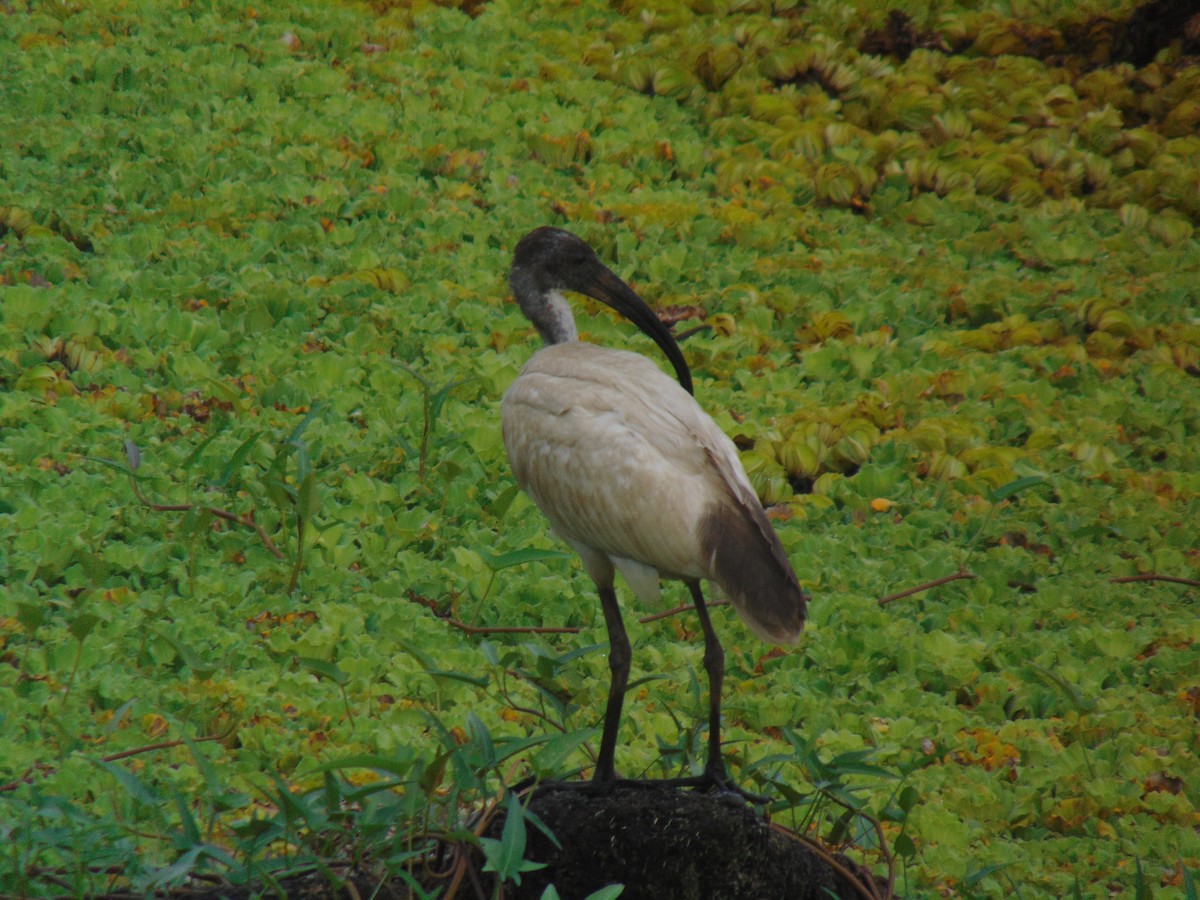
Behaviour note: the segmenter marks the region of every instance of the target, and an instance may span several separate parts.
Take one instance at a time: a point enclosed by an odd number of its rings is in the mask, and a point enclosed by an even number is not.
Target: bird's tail
[[[709,564],[710,578],[719,585],[746,624],[765,642],[790,645],[798,640],[806,617],[807,599],[773,528],[760,508],[722,505],[714,508],[706,518],[701,537],[703,553]]]

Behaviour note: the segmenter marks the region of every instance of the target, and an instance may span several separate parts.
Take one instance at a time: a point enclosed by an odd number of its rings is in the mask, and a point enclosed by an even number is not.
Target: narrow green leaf
[[[645,684],[661,680],[669,680],[670,676],[663,674],[650,674],[631,681],[627,684],[626,693],[632,691]],[[699,682],[695,681],[697,687]]]
[[[132,440],[126,439],[124,442],[124,448],[128,465],[131,472],[136,472],[140,466],[142,458],[140,449]]]
[[[555,735],[533,758],[531,763],[535,770],[544,777],[558,773],[568,757],[597,733],[595,728]]]
[[[404,752],[389,756],[374,754],[355,754],[328,761],[316,767],[315,771],[322,772],[349,769],[368,769],[374,771],[385,772],[402,778],[410,772],[417,761],[416,752],[410,748],[404,748]]]
[[[454,390],[477,379],[473,376],[456,381],[448,383],[438,390],[432,393],[430,400],[430,411],[431,419],[435,422],[439,419],[442,410],[447,399]]]
[[[512,880],[519,885],[527,838],[523,808],[516,794],[510,792],[507,799],[505,823],[503,827],[498,850],[493,858],[489,858],[489,864],[495,864],[493,869],[502,881]]]
[[[158,793],[135,776],[117,764],[101,760],[92,760],[93,764],[106,771],[113,776],[131,798],[142,804],[155,807],[161,805],[162,799]]]
[[[1134,887],[1134,900],[1151,900],[1152,896],[1152,892],[1148,884],[1145,879],[1141,858],[1139,855],[1135,860]]]
[[[146,477],[130,470],[127,462],[120,462],[106,458],[84,455],[82,458],[119,472],[136,481],[145,481]]]
[[[218,795],[223,789],[223,784],[214,766],[201,751],[199,745],[185,734],[184,741],[190,752],[197,767],[200,772],[211,795]]]
[[[413,643],[402,640],[397,640],[397,643],[405,652],[414,657],[426,670],[437,667],[432,658],[422,649]]]
[[[500,664],[500,660],[496,645],[491,641],[486,640],[480,643],[480,648],[483,653],[485,658],[490,665],[497,666]]]
[[[138,698],[135,697],[128,700],[117,709],[104,727],[105,734],[111,734],[121,727]]]
[[[1075,711],[1081,714],[1089,712],[1096,707],[1096,700],[1084,697],[1076,685],[1049,669],[1034,663],[1030,663],[1029,667],[1042,681],[1059,689]]]
[[[297,514],[302,522],[311,522],[320,504],[320,497],[317,484],[315,471],[309,470],[300,482],[297,492],[296,502]]]
[[[201,840],[200,830],[190,808],[189,802],[180,790],[172,789],[171,796],[175,803],[176,811],[180,821],[181,835],[186,846],[194,846],[200,844]]]
[[[533,735],[518,737],[501,737],[496,740],[497,752],[497,760],[502,761],[536,747],[545,745],[559,735],[555,732],[541,732]]]
[[[214,378],[206,376],[204,379],[212,388],[215,395],[219,395],[223,399],[228,402],[235,402],[240,399],[239,391],[234,387],[224,381]]]
[[[195,651],[191,647],[167,633],[151,628],[151,632],[169,644],[176,652],[181,662],[195,673],[198,677],[205,678],[218,668],[217,664],[208,660]]]
[[[1184,885],[1185,895],[1185,900],[1199,900],[1197,886],[1189,868],[1181,862],[1180,869]]]
[[[429,675],[463,682],[481,687],[488,686],[491,677],[487,674],[474,676],[461,672],[444,670],[437,666],[433,659],[416,645],[403,641],[397,641],[398,645],[417,660]]]
[[[500,881],[510,881],[520,885],[522,872],[545,868],[545,863],[534,863],[523,857],[526,846],[526,824],[524,824],[524,810],[515,793],[510,793],[504,816],[504,828],[500,834],[500,840],[487,838],[481,839],[487,861],[483,870],[495,872]]]
[[[525,817],[528,822],[533,824],[556,848],[562,849],[562,844],[541,818],[532,811],[526,807],[523,807]]]
[[[170,865],[154,871],[151,879],[144,886],[150,888],[164,887],[190,874],[194,869],[197,861],[205,849],[199,845],[185,851]]]
[[[269,476],[262,481],[268,496],[279,510],[284,510],[295,501],[295,490],[278,477]]]
[[[490,682],[490,676],[486,675],[474,676],[461,672],[438,669],[426,669],[428,675],[438,678],[443,678],[454,681],[458,681],[478,687],[486,687]]]
[[[554,659],[557,668],[560,668],[575,661],[576,660],[595,653],[608,650],[608,643],[595,643],[577,648],[566,653]]]
[[[1046,478],[1042,476],[1027,476],[1015,480],[997,488],[989,494],[989,500],[993,503],[998,503],[1031,487],[1046,482]]]
[[[296,478],[298,483],[301,483],[313,474],[310,456],[307,445],[302,439],[289,442],[289,445],[295,450],[296,458]],[[297,490],[299,494],[299,487]]]
[[[226,486],[232,477],[241,467],[258,442],[259,436],[255,434],[243,441],[229,458],[217,479],[213,482],[214,486],[220,488]]]
[[[307,809],[299,802],[297,797],[279,775],[273,772],[267,772],[268,776],[275,784],[275,792],[266,792],[273,802],[292,820],[305,822],[309,821]]]
[[[481,762],[490,767],[497,759],[495,747],[490,731],[480,718],[472,711],[467,714],[466,721],[466,729],[468,734],[474,741],[481,752],[483,758]]]
[[[302,436],[314,419],[325,410],[327,404],[323,402],[316,402],[302,420],[295,427],[287,439],[287,443],[292,444],[298,444],[301,440]]]
[[[573,554],[565,551],[536,548],[525,548],[493,556],[481,551],[484,561],[492,570],[497,571],[534,562],[572,558]]]
[[[349,682],[349,676],[339,668],[336,663],[315,658],[297,656],[296,661],[303,669],[320,677],[327,678],[342,687]]]
[[[219,432],[214,432],[202,441],[185,459],[180,466],[183,471],[190,471],[208,447],[218,436]]]
[[[990,865],[982,868],[968,875],[963,882],[966,886],[972,887],[991,875],[1002,870],[1010,865],[1009,863]]]

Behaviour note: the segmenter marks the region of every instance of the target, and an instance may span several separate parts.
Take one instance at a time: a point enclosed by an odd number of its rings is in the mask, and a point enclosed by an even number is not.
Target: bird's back
[[[622,560],[650,567],[663,577],[687,580],[709,579],[718,583],[753,630],[769,642],[790,643],[797,638],[804,622],[805,599],[783,550],[744,473],[733,444],[687,392],[642,355],[575,341],[547,346],[534,355],[503,398],[502,413],[505,444],[517,481],[546,515],[557,533],[577,549],[591,548],[624,569]]]

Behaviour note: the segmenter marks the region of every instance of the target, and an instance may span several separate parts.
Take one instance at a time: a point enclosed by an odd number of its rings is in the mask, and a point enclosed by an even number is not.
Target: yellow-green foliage
[[[589,47],[584,59],[607,78],[704,110],[716,134],[730,134],[758,149],[764,158],[785,164],[792,182],[801,181],[819,203],[858,208],[868,203],[885,177],[902,175],[908,190],[960,196],[979,194],[1031,205],[1072,196],[1110,209],[1136,202],[1184,240],[1200,217],[1200,193],[1194,173],[1200,168],[1200,68],[1168,49],[1143,69],[1126,63],[1095,67],[1102,31],[1065,43],[1063,32],[1107,11],[1100,4],[1064,8],[1053,25],[1030,23],[1026,14],[947,11],[918,23],[939,37],[933,49],[918,49],[905,59],[875,56],[855,49],[867,28],[882,26],[890,5],[859,3],[854,20],[831,20],[832,6],[784,16],[772,4],[717,3],[714,9],[674,4],[630,2],[621,5],[627,19]],[[731,183],[753,181],[760,173],[758,158],[725,172]]]
[[[723,607],[713,611],[728,654],[725,745],[736,778],[777,797],[776,820],[848,839],[871,866],[883,864],[867,822],[819,800],[819,783],[881,820],[905,897],[1194,896],[1197,875],[1200,519],[1199,69],[1179,38],[1143,64],[1124,60],[1116,30],[1132,3],[941,3],[903,27],[884,0],[489,3],[103,0],[83,3],[0,3],[0,839],[0,894],[152,893],[196,875],[233,881],[351,858],[400,869],[433,833],[466,833],[504,780],[587,771],[608,680],[604,629],[590,583],[512,482],[501,443],[498,400],[537,343],[506,291],[511,248],[526,230],[549,222],[576,230],[656,308],[673,307],[700,401],[732,438],[812,601],[810,630],[797,648],[765,648]],[[706,713],[694,620],[685,615],[641,624],[627,598],[635,671],[616,763],[628,775],[695,770]],[[582,337],[658,356],[652,343],[593,304],[578,304]],[[573,633],[478,634],[452,625],[565,628]],[[915,46],[888,52],[889,27]]]

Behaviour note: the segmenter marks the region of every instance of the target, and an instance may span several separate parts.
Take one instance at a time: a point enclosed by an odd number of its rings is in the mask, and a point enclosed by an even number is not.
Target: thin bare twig
[[[100,758],[104,762],[113,762],[118,760],[159,750],[172,748],[183,745],[188,742],[182,739],[177,739],[129,749]],[[210,735],[192,739],[193,743],[217,741],[229,736],[233,732],[230,730],[220,734]]]
[[[567,730],[565,726],[555,721],[541,711],[518,704],[513,700],[507,686],[507,678],[510,673],[520,680],[520,673],[504,670],[498,688],[502,698],[509,707],[515,711],[530,715],[565,734]]]
[[[859,894],[865,900],[890,900],[892,895],[890,889],[886,897],[881,897],[873,881],[864,884],[862,880],[846,866],[839,862],[831,852],[820,842],[776,823],[770,823],[770,829],[783,832],[793,839],[804,844],[848,882]]]
[[[575,634],[582,631],[581,627],[557,626],[475,626],[469,625],[451,616],[438,616],[448,624],[468,634],[474,635],[487,634]]]
[[[584,630],[582,627],[572,626],[478,626],[470,625],[446,613],[442,613],[433,606],[429,606],[437,616],[448,624],[468,634],[476,635],[485,634],[577,634]],[[647,624],[665,618],[686,612],[694,608],[691,604],[684,604],[674,608],[639,618],[639,624]],[[706,604],[709,608],[729,605],[729,600],[717,600]]]
[[[408,594],[410,601],[429,609],[437,618],[457,629],[471,635],[490,634],[533,634],[578,633],[584,629],[579,627],[533,626],[478,626],[467,624],[451,614],[448,609],[442,608],[433,600],[410,590]]]
[[[663,611],[639,618],[638,620],[640,624],[647,624],[665,618],[686,612],[695,608],[691,603],[687,603],[668,610]],[[729,600],[715,600],[704,604],[709,608],[729,605]]]
[[[142,492],[131,472],[130,482],[135,496],[151,510],[163,512],[186,512],[197,508],[217,518],[255,530],[266,549],[280,560],[286,559],[285,555],[275,544],[262,526],[255,521],[251,514],[241,515],[220,508],[196,504],[160,504],[152,501]]]
[[[101,762],[112,762],[142,754],[184,745],[188,741],[181,739],[177,739],[133,748],[100,757]],[[32,783],[34,772],[53,772],[55,767],[41,765],[31,767],[17,780],[4,784],[0,784],[0,793],[15,790],[23,784]],[[232,730],[223,733],[194,738],[192,742],[197,743],[221,740],[229,736]]]
[[[15,790],[23,784],[32,783],[35,772],[50,772],[54,771],[53,767],[43,764],[36,764],[31,766],[16,780],[0,786],[0,792],[5,792]]]
[[[880,851],[883,855],[887,868],[887,882],[886,899],[890,900],[894,894],[895,870],[893,857],[887,847],[886,836],[882,824],[877,818],[861,809],[856,808],[844,800],[826,791],[822,791],[823,795],[834,803],[855,815],[861,816],[871,823],[876,833]]]
[[[891,602],[958,580],[978,578],[975,574],[965,570],[961,570],[953,574],[877,599],[877,604],[881,606]]]
[[[876,603],[880,606],[944,584],[963,579],[974,579],[979,577],[965,569],[958,572],[878,599]],[[1191,587],[1200,587],[1200,580],[1154,573],[1108,578],[1109,583],[1118,584],[1160,582],[1175,584]],[[1027,592],[1036,591],[1036,586],[1018,582],[1009,582],[1010,587]]]
[[[1108,579],[1110,583],[1117,584],[1151,582],[1163,582],[1183,585],[1193,587],[1200,587],[1200,580],[1191,579],[1154,573],[1116,577]]]
[[[463,878],[469,876],[477,895],[483,890],[471,861],[471,846],[462,841],[455,841],[452,850],[454,855],[453,878],[444,895],[445,900],[452,900],[456,897]],[[503,791],[488,803],[472,831],[476,839],[480,839],[500,807]]]

